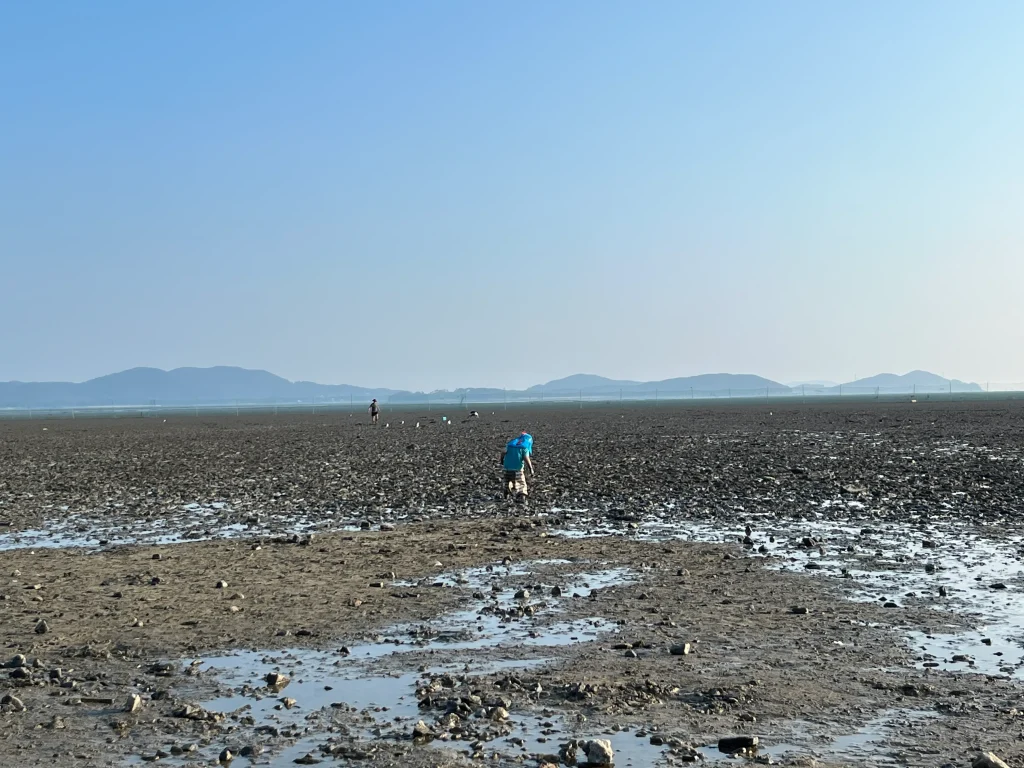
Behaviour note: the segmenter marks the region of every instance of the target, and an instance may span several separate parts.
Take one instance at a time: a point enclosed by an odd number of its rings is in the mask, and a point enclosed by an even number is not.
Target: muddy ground
[[[360,415],[0,422],[0,664],[0,765],[211,765],[228,749],[237,765],[348,764],[358,765],[539,764],[571,761],[574,742],[608,738],[619,766],[753,760],[798,765],[967,765],[979,751],[993,750],[1012,765],[1024,758],[1021,531],[1023,406],[977,402],[724,407],[662,406],[486,411],[476,420],[459,413],[387,413],[375,429]],[[498,499],[498,451],[522,427],[535,434],[537,474],[528,507],[513,507]],[[731,757],[714,747],[729,736],[758,736],[759,750]]]

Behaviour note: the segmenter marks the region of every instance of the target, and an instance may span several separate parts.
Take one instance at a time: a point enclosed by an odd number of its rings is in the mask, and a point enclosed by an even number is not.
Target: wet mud
[[[1020,761],[1024,627],[1021,503],[1024,409],[1010,403],[910,403],[776,409],[653,407],[511,411],[441,422],[441,414],[386,416],[377,429],[342,416],[14,423],[0,424],[0,626],[6,652],[0,663],[0,765],[325,765],[594,764],[611,748],[616,766],[751,762],[799,765],[967,765],[982,750]],[[524,426],[536,436],[538,473],[525,508],[501,502],[497,458],[503,440]]]

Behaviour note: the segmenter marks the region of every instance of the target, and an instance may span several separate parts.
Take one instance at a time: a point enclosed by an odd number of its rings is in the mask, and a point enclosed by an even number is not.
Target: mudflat
[[[459,412],[385,412],[375,428],[364,414],[0,422],[0,761],[2,765],[252,764],[495,765],[600,763],[611,749],[616,766],[747,760],[798,765],[965,765],[984,750],[1012,763],[1022,757],[1022,533],[1024,405],[1010,401],[704,406],[674,404]],[[499,450],[523,428],[535,435],[537,474],[525,507],[501,500]]]

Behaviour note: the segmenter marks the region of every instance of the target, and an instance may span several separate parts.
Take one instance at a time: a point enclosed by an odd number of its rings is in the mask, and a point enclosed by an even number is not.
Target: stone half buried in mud
[[[718,743],[718,751],[728,754],[734,754],[750,750],[756,750],[759,744],[759,738],[756,736],[734,736],[721,738]]]
[[[972,768],[1008,768],[1008,765],[1001,759],[991,752],[985,752],[977,756],[972,762]]]
[[[580,746],[586,756],[587,765],[592,766],[606,766],[614,764],[614,751],[610,741],[602,739],[596,739],[594,740],[580,742]]]

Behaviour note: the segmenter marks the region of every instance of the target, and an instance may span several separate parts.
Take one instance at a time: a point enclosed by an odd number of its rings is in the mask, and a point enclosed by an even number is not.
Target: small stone
[[[219,589],[225,589],[229,586],[227,581],[221,580],[216,583],[216,588]]]
[[[20,668],[27,666],[27,660],[25,656],[21,654],[17,654],[4,664],[4,667],[9,669]]]
[[[638,658],[638,653],[634,650],[630,649],[630,650],[625,651],[624,656],[627,658]]]
[[[293,762],[296,764],[305,765],[311,765],[318,764],[322,762],[321,760],[314,757],[311,753],[308,753],[300,758],[296,758]]]
[[[18,698],[9,694],[0,698],[0,711],[13,712],[22,712],[26,710],[24,703]]]
[[[938,591],[940,597],[947,597],[948,595],[948,591],[946,587],[944,586],[940,586]]]
[[[510,716],[508,710],[499,706],[494,708],[491,713],[490,718],[492,721],[501,722],[509,719]]]
[[[141,620],[137,619],[133,622],[132,627],[139,628],[145,627],[144,626],[144,622]]]
[[[515,599],[520,600],[525,600],[530,598],[530,593],[528,589],[523,589],[515,592]]]
[[[288,697],[283,697],[280,701],[284,708],[289,710],[293,708],[297,705],[296,699]]]
[[[134,713],[142,709],[143,703],[142,698],[137,694],[131,694],[128,698],[123,710],[128,713]]]
[[[732,754],[746,750],[755,748],[759,745],[759,740],[757,736],[736,736],[721,738],[718,743],[718,750],[724,753]]]
[[[890,601],[884,603],[883,607],[886,608],[897,608],[899,607],[897,603]]]
[[[371,582],[369,586],[372,588],[383,588],[385,587],[385,583],[381,581],[374,581],[376,582]]]
[[[562,597],[562,590],[557,586],[552,588],[550,593],[552,597]]]
[[[671,655],[677,656],[688,655],[691,653],[691,643],[683,643],[671,646],[670,651]]]
[[[239,753],[241,757],[252,758],[258,757],[262,755],[264,751],[263,745],[256,744],[254,745],[245,746]]]
[[[238,613],[242,611],[240,607],[233,605],[229,607],[229,612],[234,613]]]
[[[978,755],[972,762],[972,768],[1008,768],[1007,764],[1001,759],[991,752],[985,752]]]
[[[234,758],[233,753],[226,747],[220,754],[218,758],[218,763],[223,764],[227,764],[231,762]]]
[[[1004,590],[1008,588],[1004,583],[998,582],[990,585],[990,588],[994,590]]]
[[[810,612],[808,608],[799,606],[795,606],[790,608],[789,612],[794,615],[806,615]]]
[[[983,644],[987,646],[991,646],[993,641],[989,638],[985,638],[981,640],[982,644]]]
[[[268,686],[275,688],[282,688],[290,682],[290,678],[279,672],[271,672],[266,675],[264,679]]]
[[[44,634],[49,632],[49,626],[45,620],[40,620],[36,625],[34,630],[36,634]]]
[[[587,765],[596,766],[605,766],[612,765],[614,761],[614,751],[610,741],[600,739],[598,740],[592,740],[581,744],[587,757]]]
[[[413,728],[413,739],[426,739],[433,738],[434,734],[431,728],[422,720],[419,720]]]

